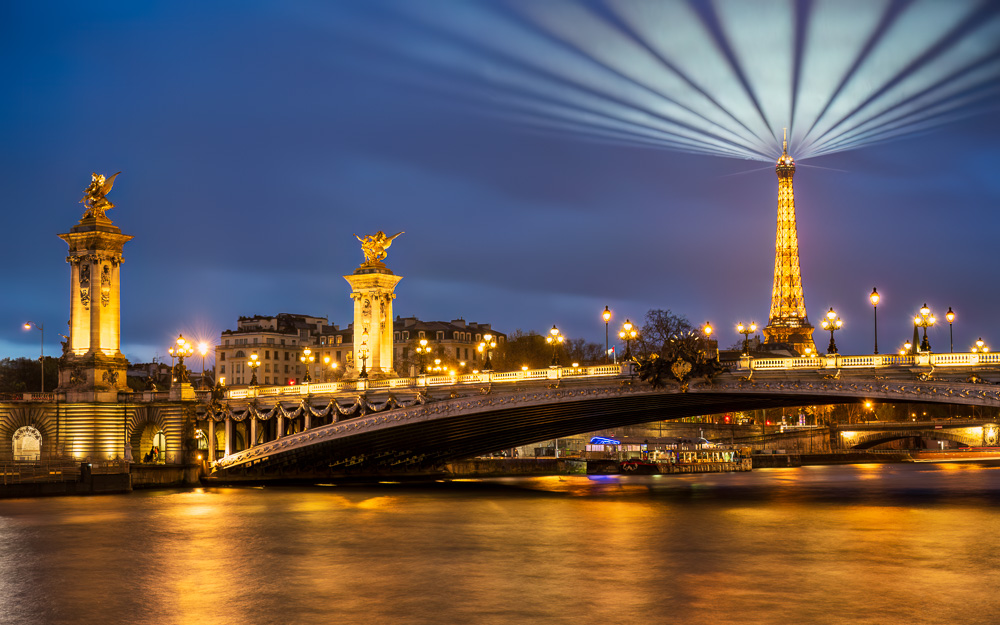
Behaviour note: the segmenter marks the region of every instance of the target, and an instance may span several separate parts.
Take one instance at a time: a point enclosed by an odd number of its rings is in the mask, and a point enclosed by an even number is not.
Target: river
[[[995,623],[999,621],[1000,465],[957,463],[933,465],[866,465],[755,470],[751,473],[674,476],[545,477],[440,483],[296,488],[229,488],[136,492],[131,495],[0,500],[0,623],[18,625],[76,623],[237,624],[278,623],[585,623],[782,624],[815,623]]]

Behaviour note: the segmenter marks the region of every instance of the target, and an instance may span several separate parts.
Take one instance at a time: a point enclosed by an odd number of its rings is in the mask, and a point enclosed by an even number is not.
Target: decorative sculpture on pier
[[[385,250],[391,246],[392,241],[404,232],[399,232],[391,237],[387,237],[384,232],[380,230],[374,235],[367,235],[363,238],[355,235],[362,245],[362,250],[365,257],[365,264],[372,264],[379,263],[385,259],[387,255]]]
[[[403,231],[388,237],[382,230],[373,235],[355,236],[361,243],[366,260],[350,275],[344,276],[352,288],[351,297],[354,301],[354,323],[353,351],[348,353],[348,362],[345,373],[348,378],[357,378],[362,370],[367,377],[375,378],[394,375],[393,360],[394,353],[393,342],[392,302],[395,297],[394,288],[401,278],[395,275],[382,261],[387,257],[386,250]],[[357,367],[357,362],[362,364],[361,371]]]
[[[85,196],[79,201],[84,204],[87,209],[82,217],[85,219],[89,217],[101,218],[105,218],[105,212],[115,207],[113,203],[107,200],[106,196],[112,189],[115,178],[122,172],[117,172],[107,179],[103,174],[92,173],[92,183],[85,190]]]

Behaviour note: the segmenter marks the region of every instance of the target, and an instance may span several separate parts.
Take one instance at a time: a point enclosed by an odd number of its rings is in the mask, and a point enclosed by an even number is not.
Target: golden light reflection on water
[[[475,623],[900,623],[945,622],[990,623],[1000,604],[992,589],[1000,586],[995,560],[1000,534],[1000,474],[995,467],[873,465],[772,470],[743,474],[672,477],[550,478],[375,487],[224,489],[0,502],[0,622],[23,623]]]

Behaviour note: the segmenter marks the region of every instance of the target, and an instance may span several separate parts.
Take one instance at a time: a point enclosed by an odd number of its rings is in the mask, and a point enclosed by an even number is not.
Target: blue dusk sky
[[[836,339],[843,353],[872,353],[873,318],[867,295],[877,285],[880,352],[895,351],[912,332],[912,316],[925,301],[941,321],[929,334],[936,352],[949,348],[944,311],[953,307],[955,350],[965,350],[979,337],[1000,350],[1000,212],[1000,18],[994,2],[666,2],[406,1],[343,0],[338,2],[5,2],[0,10],[2,176],[4,180],[0,357],[38,356],[39,335],[22,329],[25,319],[45,325],[45,353],[57,356],[70,311],[67,247],[58,237],[81,219],[80,199],[92,173],[117,173],[109,218],[134,240],[126,244],[122,269],[122,351],[132,362],[162,358],[175,335],[215,341],[240,315],[304,313],[347,326],[353,313],[345,276],[363,261],[356,234],[406,232],[391,246],[386,263],[401,279],[394,313],[426,319],[488,322],[501,331],[561,329],[567,336],[602,342],[604,305],[613,311],[612,329],[657,307],[715,326],[723,348],[738,341],[737,321],[767,322],[773,272],[777,185],[774,169],[785,127],[796,163],[795,194],[805,301],[813,325],[832,306],[845,322]]]

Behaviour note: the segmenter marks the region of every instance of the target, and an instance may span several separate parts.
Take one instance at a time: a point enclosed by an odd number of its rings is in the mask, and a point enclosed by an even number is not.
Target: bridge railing
[[[56,402],[56,395],[52,392],[20,392],[16,393],[0,393],[0,402]]]
[[[468,384],[501,383],[521,381],[583,377],[609,377],[621,375],[631,365],[625,363],[584,367],[577,366],[563,367],[551,367],[544,369],[527,369],[505,372],[481,372],[458,375],[425,375],[405,377],[345,380],[328,383],[234,388],[227,390],[227,398],[232,399],[242,399],[258,397],[275,397],[383,389],[409,388],[414,389],[424,387]]]
[[[910,354],[902,355],[848,355],[832,354],[808,357],[754,358],[744,356],[734,363],[737,370],[779,371],[784,370],[874,368],[927,366],[932,367],[973,367],[985,365],[1000,364],[1000,353],[957,353],[939,354],[922,352],[915,355]]]

